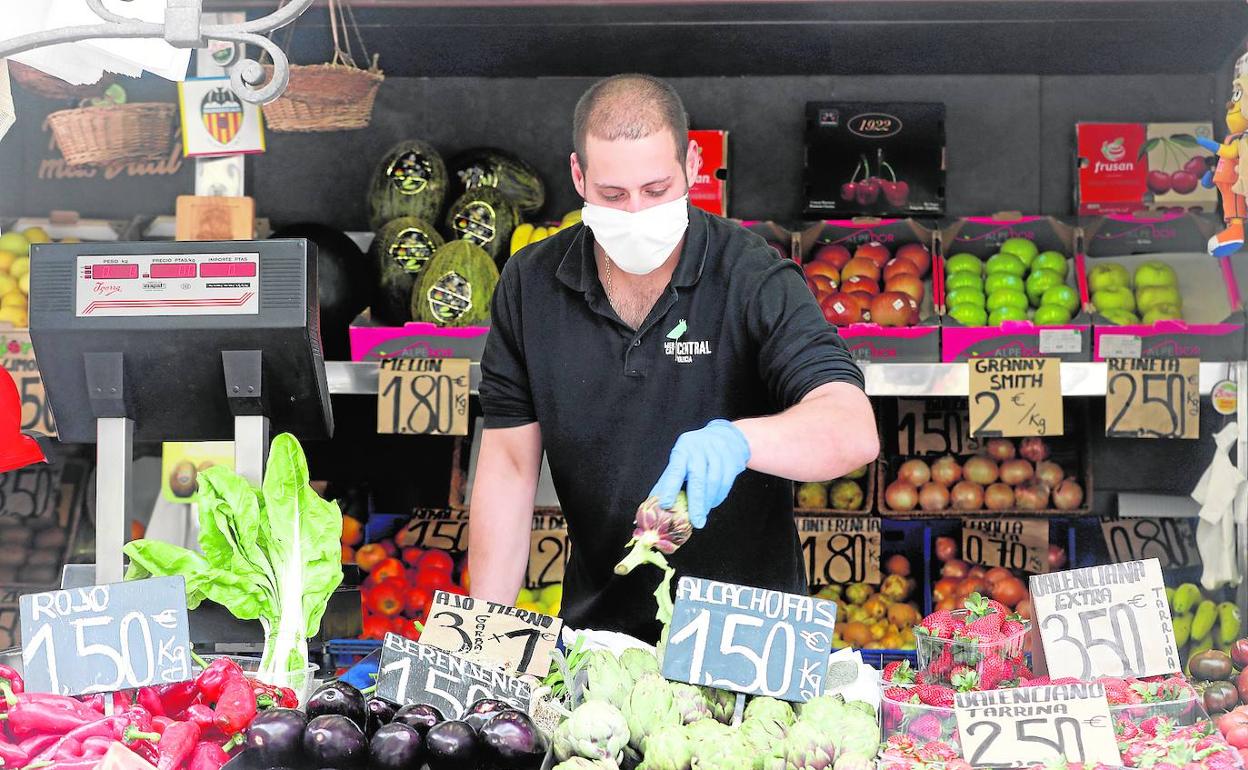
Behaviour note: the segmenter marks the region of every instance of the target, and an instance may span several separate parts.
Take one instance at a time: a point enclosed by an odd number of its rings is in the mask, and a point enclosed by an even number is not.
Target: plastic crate
[[[908,660],[912,667],[917,667],[917,655],[916,650],[890,649],[859,649],[863,662],[881,670],[889,663],[897,661]]]
[[[329,641],[326,645],[325,651],[330,667],[334,670],[350,667],[381,647],[381,641],[370,639],[336,639]]]

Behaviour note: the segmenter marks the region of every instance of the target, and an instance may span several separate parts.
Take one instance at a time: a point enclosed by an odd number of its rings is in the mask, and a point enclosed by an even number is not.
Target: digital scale
[[[123,580],[124,521],[130,502],[133,441],[235,441],[236,471],[259,486],[265,462],[270,428],[306,439],[329,438],[333,425],[318,324],[316,247],[302,238],[259,241],[36,244],[33,248],[29,306],[30,332],[46,394],[62,442],[97,443],[96,508],[96,584]]]

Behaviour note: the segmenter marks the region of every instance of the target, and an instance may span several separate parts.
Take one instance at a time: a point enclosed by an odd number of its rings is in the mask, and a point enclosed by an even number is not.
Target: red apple
[[[854,253],[854,258],[867,259],[875,263],[878,270],[882,269],[890,259],[891,255],[887,247],[878,242],[872,242],[858,246]]]
[[[863,293],[874,296],[879,293],[880,289],[877,281],[869,278],[855,276],[845,281],[840,288],[844,291],[854,293]]]
[[[816,275],[807,279],[807,284],[817,299],[829,293],[836,291],[838,285],[826,276],[822,275]]]
[[[909,259],[897,257],[889,261],[885,266],[882,273],[883,277],[886,282],[900,274],[912,274],[919,276],[920,272],[918,267]]]
[[[899,247],[896,253],[897,259],[907,259],[913,263],[918,267],[920,276],[926,275],[930,267],[931,257],[929,252],[926,246],[920,243],[915,242],[904,244]]]
[[[843,268],[851,259],[851,255],[848,249],[844,246],[840,244],[824,244],[815,249],[813,260],[819,262],[828,262],[839,270]]]
[[[841,271],[841,278],[846,281],[853,277],[858,276],[870,279],[874,281],[879,281],[881,273],[881,268],[870,259],[855,257],[849,261]]]
[[[886,291],[879,294],[872,300],[870,310],[872,321],[882,326],[893,327],[911,326],[918,323],[919,318],[917,301],[907,294],[897,291]]]
[[[838,292],[831,292],[822,298],[820,305],[825,318],[828,322],[836,326],[845,326],[863,321],[863,308],[853,297],[855,295]]]
[[[831,280],[834,285],[839,285],[841,278],[841,272],[833,265],[826,262],[813,261],[803,266],[804,273],[808,280],[815,276],[824,276]]]
[[[917,302],[921,302],[924,295],[924,288],[922,280],[916,274],[904,273],[894,276],[892,279],[886,280],[885,291],[895,291],[905,293],[911,297]]]

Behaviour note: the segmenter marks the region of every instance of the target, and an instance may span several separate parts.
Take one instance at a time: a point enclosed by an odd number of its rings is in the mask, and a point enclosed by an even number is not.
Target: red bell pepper
[[[57,761],[50,764],[41,766],[43,770],[96,770],[101,762],[101,758],[97,756],[83,757],[61,761]]]
[[[70,713],[79,715],[86,719],[98,718],[102,714],[91,709],[90,706],[72,697],[46,693],[23,692],[14,695],[14,705],[23,704],[40,704],[46,707],[53,707]]]
[[[162,702],[159,694],[155,688],[149,687],[138,688],[137,699],[138,704],[146,709],[153,717],[165,715],[164,705]]]
[[[168,726],[160,738],[157,747],[159,754],[157,765],[157,770],[179,770],[190,756],[199,740],[200,730],[198,726],[191,722],[178,722]]]
[[[251,687],[245,679],[230,682],[225,686],[215,708],[216,726],[226,735],[232,735],[246,728],[256,716],[257,710],[256,698]]]
[[[101,757],[109,751],[114,742],[112,739],[99,736],[96,736],[85,739],[81,744],[82,756],[87,757],[94,756]]]
[[[19,746],[0,740],[0,767],[9,768],[19,768],[25,766],[29,761],[29,754]]]
[[[201,741],[194,749],[187,770],[218,770],[231,758],[219,745],[209,741]]]
[[[154,716],[152,720],[152,727],[153,731],[159,734],[163,734],[164,730],[170,725],[175,723],[177,721],[167,716]]]
[[[216,702],[222,691],[230,681],[245,680],[245,675],[241,668],[231,658],[222,657],[214,659],[200,674],[195,681],[195,686],[198,690],[204,702],[211,704]]]
[[[83,746],[78,740],[72,739],[65,739],[60,742],[57,747],[51,758],[54,761],[68,760],[78,758],[83,755]]]
[[[7,712],[7,724],[14,737],[22,737],[36,733],[45,734],[65,734],[88,722],[82,715],[48,703],[33,700],[19,703]]]
[[[192,722],[200,728],[201,732],[209,730],[214,728],[216,715],[213,709],[203,704],[193,704],[186,709],[183,720]]]
[[[47,759],[55,757],[59,752],[62,744],[72,741],[80,743],[88,738],[99,736],[129,744],[135,741],[146,740],[157,740],[159,736],[139,729],[144,719],[151,720],[145,713],[137,714],[129,713],[105,717],[95,721],[81,725],[66,733],[57,743],[41,752],[35,759]]]
[[[9,666],[0,664],[0,695],[10,706],[14,704],[13,695],[24,692],[24,681],[22,677],[16,670]]]
[[[157,691],[163,706],[164,714],[172,717],[181,714],[188,706],[197,701],[199,694],[197,687],[197,680],[189,680],[187,681],[158,686]]]
[[[29,737],[25,739],[19,744],[19,748],[30,757],[38,756],[41,752],[58,741],[61,737],[56,734],[42,734]]]

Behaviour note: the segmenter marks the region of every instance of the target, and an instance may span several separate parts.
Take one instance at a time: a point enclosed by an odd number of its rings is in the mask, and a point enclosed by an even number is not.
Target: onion
[[[1014,505],[1015,496],[1014,491],[1011,487],[1003,483],[995,483],[986,488],[984,495],[984,504],[987,509],[995,511],[999,511],[1011,509]]]
[[[1037,437],[1029,437],[1022,440],[1019,450],[1020,455],[1034,463],[1038,463],[1047,459],[1050,454],[1050,450],[1044,439]]]
[[[919,490],[919,504],[922,509],[929,512],[942,511],[948,507],[950,502],[949,491],[944,487],[934,482],[928,482]]]
[[[959,482],[962,477],[962,467],[952,455],[945,455],[934,462],[931,466],[931,480],[949,488]]]
[[[980,485],[973,482],[964,480],[957,483],[953,488],[951,493],[952,507],[957,510],[967,511],[983,509],[984,489]]]
[[[959,559],[954,559],[945,563],[941,569],[941,577],[961,579],[966,577],[969,571],[969,566],[966,562]]]
[[[1013,442],[1007,439],[1000,438],[988,439],[985,449],[988,456],[999,462],[1009,460],[1015,457],[1016,451]]]
[[[1084,492],[1081,486],[1074,480],[1069,479],[1062,482],[1053,493],[1053,506],[1060,510],[1073,510],[1079,508],[1083,500]]]
[[[917,459],[912,459],[903,463],[898,470],[898,478],[907,481],[917,488],[926,484],[930,479],[930,469],[925,461]]]
[[[996,584],[1002,580],[1013,579],[1013,573],[1009,570],[1003,567],[997,566],[988,570],[985,575],[985,579],[989,586],[990,591],[994,589]]]
[[[1036,479],[1044,483],[1051,489],[1057,489],[1061,483],[1065,476],[1064,470],[1057,463],[1045,460],[1038,463],[1035,469],[1035,475]]]
[[[1046,485],[1038,482],[1032,482],[1015,488],[1015,505],[1018,510],[1037,511],[1048,509],[1050,490]]]
[[[1027,597],[1019,601],[1014,607],[1015,613],[1019,615],[1023,618],[1029,620],[1033,619],[1033,607],[1031,598]]]
[[[946,562],[957,558],[958,554],[958,543],[954,538],[946,536],[937,536],[935,544],[935,553],[938,560],[942,562]]]
[[[1060,570],[1067,564],[1067,558],[1065,550],[1062,547],[1055,544],[1050,544],[1047,559],[1050,572]]]
[[[1013,459],[1000,464],[1000,477],[1002,482],[1016,487],[1029,481],[1034,477],[1033,465],[1028,461],[1023,459]]]
[[[965,479],[985,487],[997,481],[999,473],[997,463],[987,457],[981,456],[976,456],[967,460],[963,467],[963,472]]]
[[[892,511],[912,511],[918,503],[919,490],[911,483],[903,479],[898,479],[889,484],[885,492],[885,502]]]

